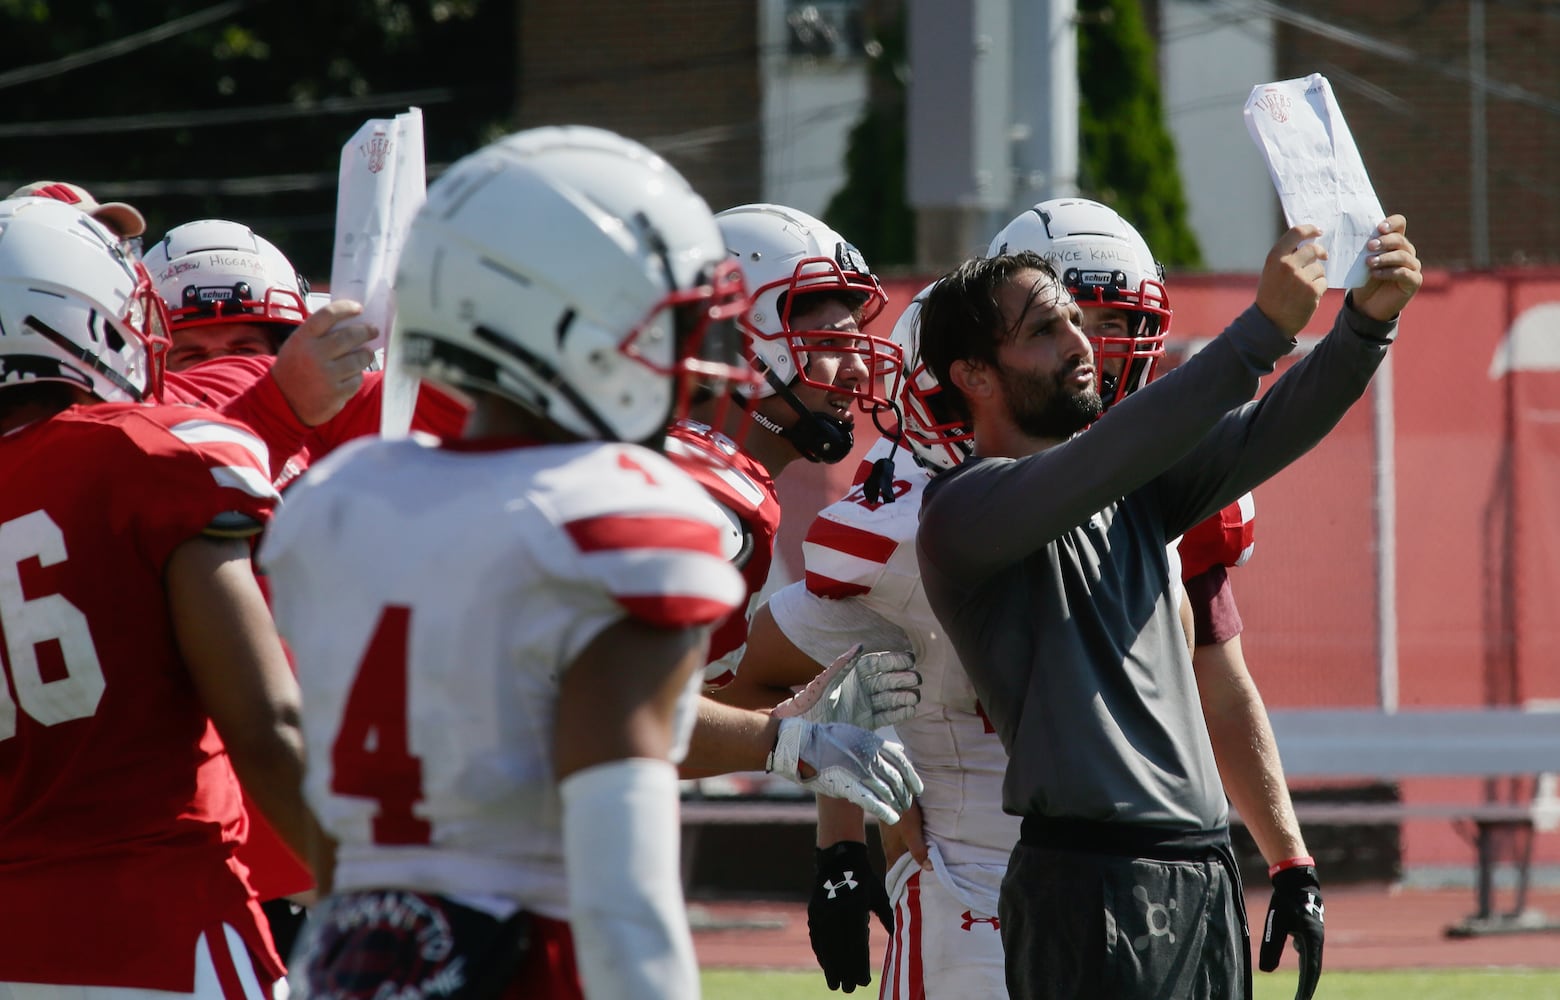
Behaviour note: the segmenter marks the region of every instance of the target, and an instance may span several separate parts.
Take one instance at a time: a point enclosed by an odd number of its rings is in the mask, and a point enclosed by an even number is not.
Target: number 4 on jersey
[[[413,805],[422,799],[422,761],[409,753],[407,733],[407,685],[410,609],[403,606],[384,607],[350,690],[336,740],[331,748],[333,793],[376,800],[380,808],[373,821],[373,842],[388,845],[428,844],[431,832],[429,823],[413,814]]]

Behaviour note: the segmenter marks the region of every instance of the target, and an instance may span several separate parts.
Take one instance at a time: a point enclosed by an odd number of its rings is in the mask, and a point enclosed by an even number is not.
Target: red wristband
[[[1314,858],[1310,856],[1300,856],[1281,861],[1269,867],[1268,872],[1269,879],[1288,869],[1307,866],[1314,867],[1316,863]]]

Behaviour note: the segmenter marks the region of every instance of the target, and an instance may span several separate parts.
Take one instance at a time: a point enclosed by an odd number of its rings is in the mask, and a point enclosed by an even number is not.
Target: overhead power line
[[[226,18],[252,4],[257,0],[231,0],[201,11],[168,21],[155,27],[91,48],[83,50],[50,62],[23,67],[0,74],[0,89],[62,75],[85,66],[130,53],[147,46]]]
[[[432,106],[452,102],[457,92],[449,87],[415,91],[348,97],[336,97],[277,104],[215,110],[169,112],[94,118],[0,124],[0,138],[34,137],[125,132],[161,129],[238,124],[353,112],[385,107]]]
[[[1470,69],[1427,58],[1409,48],[1293,11],[1266,0],[1214,0],[1229,11],[1255,9],[1278,21],[1341,44],[1481,88],[1490,95],[1533,107],[1555,116],[1560,116],[1560,102],[1516,85],[1496,80],[1482,73],[1474,73]]]
[[[173,196],[258,196],[290,192],[334,190],[339,180],[338,170],[222,178],[204,178],[90,181],[84,185],[96,195],[106,199],[122,200],[151,199]],[[448,162],[426,164],[426,176],[431,180],[448,168]]]

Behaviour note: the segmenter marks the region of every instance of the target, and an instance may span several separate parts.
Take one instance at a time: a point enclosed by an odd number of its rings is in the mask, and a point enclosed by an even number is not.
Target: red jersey
[[[172,551],[216,521],[232,531],[254,530],[277,504],[263,445],[254,434],[197,407],[103,404],[73,408],[0,437],[0,631],[6,656],[0,681],[0,980],[192,991],[196,939],[219,921],[234,927],[273,978],[282,972],[263,917],[232,851],[246,830],[238,781],[177,649],[164,590],[164,571]]]
[[[1192,528],[1181,538],[1178,549],[1182,564],[1182,575],[1194,622],[1194,640],[1197,646],[1220,645],[1243,633],[1243,626],[1226,568],[1244,565],[1251,555],[1254,547],[1254,498],[1249,492]]]
[[[1249,492],[1189,530],[1183,535],[1178,547],[1182,568],[1182,580],[1191,580],[1215,566],[1236,567],[1246,564],[1254,548],[1254,498]]]
[[[366,372],[361,389],[328,422],[312,428],[300,422],[274,379],[266,377],[275,363],[275,357],[230,356],[215,359],[166,376],[164,396],[169,402],[190,402],[208,406],[252,429],[266,444],[271,455],[273,481],[282,488],[303,472],[309,464],[355,438],[379,435],[384,372]],[[447,440],[460,436],[469,410],[451,395],[425,383],[420,387],[410,428]]]
[[[275,380],[267,376],[275,361],[275,357],[245,356],[227,356],[202,363],[180,372],[170,372],[165,376],[164,401],[172,403],[191,403],[211,408],[247,427],[266,444],[270,458],[272,480],[278,482],[297,474],[301,467],[289,472],[289,463],[300,450],[311,429],[297,418]]]
[[[735,665],[746,642],[753,598],[759,593],[768,578],[782,513],[775,485],[767,470],[724,435],[701,423],[685,419],[674,424],[668,433],[665,454],[696,481],[739,523],[743,534],[743,547],[736,560],[747,589],[743,603],[718,626],[711,637],[705,686],[715,689],[728,685],[735,676]]]

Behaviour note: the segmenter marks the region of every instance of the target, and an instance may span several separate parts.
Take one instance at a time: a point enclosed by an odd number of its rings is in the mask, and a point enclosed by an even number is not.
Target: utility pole
[[[935,272],[985,249],[994,215],[1006,211],[1012,199],[1011,104],[1012,76],[1010,70],[1012,19],[1010,0],[909,0],[907,9],[911,76],[907,90],[907,195],[917,215],[917,267]]]
[[[1013,29],[1011,36],[1013,130],[1015,180],[1013,199],[1001,224],[1041,200],[1078,195],[1079,133],[1079,96],[1076,0],[1013,0]]]

